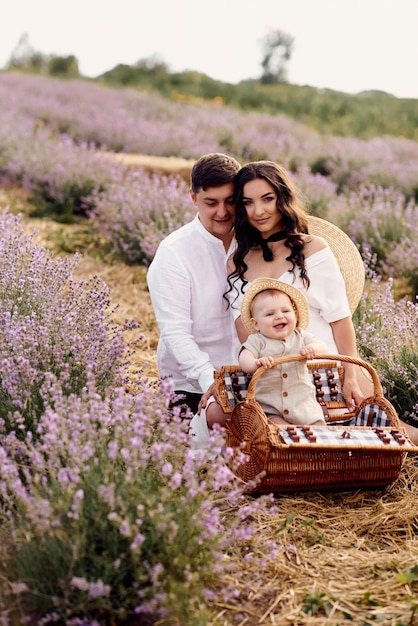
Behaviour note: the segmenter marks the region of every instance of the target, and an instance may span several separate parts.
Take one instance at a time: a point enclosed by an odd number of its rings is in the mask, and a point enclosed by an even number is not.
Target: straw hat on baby
[[[255,296],[261,292],[272,289],[286,293],[290,298],[295,308],[298,322],[297,326],[301,328],[306,329],[309,323],[309,305],[307,300],[303,293],[298,289],[288,284],[272,278],[256,278],[249,286],[244,296],[241,307],[241,319],[247,331],[252,334],[256,332],[251,322],[251,304]]]
[[[348,235],[335,225],[323,219],[313,216],[308,216],[309,234],[316,235],[322,237],[326,240],[336,259],[345,282],[346,293],[351,313],[353,313],[357,307],[364,289],[365,279],[365,271],[363,261],[357,248]]]

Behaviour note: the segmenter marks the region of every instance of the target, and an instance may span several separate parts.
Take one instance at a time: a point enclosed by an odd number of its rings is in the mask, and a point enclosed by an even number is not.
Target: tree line
[[[142,59],[131,65],[119,64],[91,80],[114,87],[128,87],[150,92],[156,92],[170,99],[187,100],[198,103],[202,100],[215,102],[247,111],[255,111],[278,115],[285,115],[302,123],[322,134],[367,139],[378,136],[395,136],[418,141],[418,99],[401,99],[381,91],[367,91],[354,95],[329,89],[319,89],[311,86],[290,84],[287,79],[287,66],[291,59],[294,41],[293,37],[284,31],[271,29],[261,41],[261,70],[259,78],[247,79],[235,84],[219,81],[197,71],[172,72],[166,62],[157,55]],[[47,75],[63,79],[88,79],[80,74],[78,60],[74,55],[62,56],[42,53],[34,49],[26,32],[20,39],[3,70]]]

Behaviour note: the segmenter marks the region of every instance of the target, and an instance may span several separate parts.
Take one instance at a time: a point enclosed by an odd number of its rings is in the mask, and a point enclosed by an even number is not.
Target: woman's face
[[[258,178],[246,183],[243,188],[243,204],[246,211],[249,224],[260,231],[264,239],[268,237],[272,234],[279,231],[283,228],[283,223],[282,216],[277,208],[277,195],[272,185],[263,178]]]

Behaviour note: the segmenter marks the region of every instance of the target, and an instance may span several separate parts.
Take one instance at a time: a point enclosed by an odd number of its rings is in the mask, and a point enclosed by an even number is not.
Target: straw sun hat
[[[304,329],[309,325],[309,305],[307,300],[303,293],[298,289],[288,284],[272,278],[256,278],[249,286],[245,293],[241,307],[241,319],[247,331],[251,334],[256,332],[251,322],[251,304],[255,296],[264,291],[271,289],[286,293],[290,298],[295,308],[298,322],[297,326]]]
[[[326,240],[336,259],[345,282],[346,293],[351,312],[352,314],[357,307],[364,289],[365,279],[365,271],[363,261],[357,248],[351,239],[339,228],[330,222],[314,216],[309,216],[308,221],[310,234],[322,237]]]

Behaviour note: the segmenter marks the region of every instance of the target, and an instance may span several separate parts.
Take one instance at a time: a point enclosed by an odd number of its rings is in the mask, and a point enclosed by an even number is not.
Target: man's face
[[[190,189],[191,198],[198,211],[199,219],[206,230],[214,236],[224,241],[230,240],[235,218],[235,207],[233,199],[234,186],[232,182],[218,187],[210,187],[205,190],[200,189],[196,194]]]

